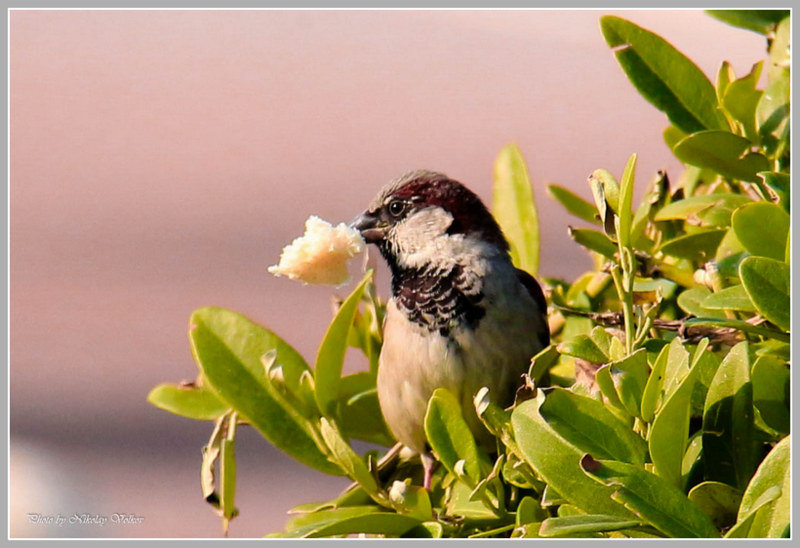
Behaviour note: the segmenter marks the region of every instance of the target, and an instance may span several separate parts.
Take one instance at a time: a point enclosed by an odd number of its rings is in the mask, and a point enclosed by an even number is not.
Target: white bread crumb
[[[347,262],[365,249],[365,243],[359,232],[343,223],[335,227],[317,216],[312,215],[306,221],[304,235],[283,248],[278,265],[269,266],[267,271],[277,276],[283,276],[309,284],[341,285],[349,281]]]

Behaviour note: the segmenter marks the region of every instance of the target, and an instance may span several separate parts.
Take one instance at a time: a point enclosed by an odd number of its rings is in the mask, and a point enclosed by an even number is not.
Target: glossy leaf
[[[606,203],[614,213],[619,213],[619,207],[620,185],[609,171],[605,169],[595,169],[589,177],[590,186],[593,191],[593,196],[598,207],[598,211],[601,211],[600,202]],[[602,189],[602,193],[597,191]]]
[[[592,337],[584,335],[579,335],[559,344],[557,348],[560,353],[582,359],[592,363],[606,363],[610,360],[607,354],[599,347],[597,343]]]
[[[531,365],[529,369],[528,374],[534,384],[539,383],[545,373],[557,364],[560,355],[555,345],[549,345],[534,356],[531,360]]]
[[[742,285],[735,285],[730,287],[723,289],[716,293],[710,294],[699,304],[704,311],[717,310],[728,310],[748,312],[755,312],[756,309]]]
[[[228,438],[221,440],[219,465],[220,467],[220,510],[224,519],[230,520],[238,513],[234,505],[236,486],[236,471],[235,442]]]
[[[723,328],[727,327],[742,331],[742,332],[774,339],[778,341],[789,342],[790,338],[789,334],[782,331],[760,325],[754,325],[743,320],[734,320],[710,318],[693,318],[686,321],[684,325],[688,328],[694,326],[708,326],[718,328]]]
[[[323,416],[320,420],[320,432],[325,443],[330,451],[331,459],[352,479],[358,482],[361,487],[370,495],[377,493],[378,487],[374,477],[363,460],[342,437],[335,425],[330,422]]]
[[[721,482],[708,481],[699,484],[692,488],[688,495],[689,499],[709,517],[717,528],[729,527],[736,522],[738,509],[742,498],[742,491]]]
[[[689,424],[691,413],[691,398],[699,376],[700,368],[698,364],[700,355],[705,351],[709,341],[703,338],[695,353],[695,359],[688,374],[683,378],[665,401],[655,418],[650,428],[648,442],[650,455],[657,474],[679,489],[683,490],[682,463],[688,443],[689,433]]]
[[[316,438],[306,419],[295,409],[283,405],[281,396],[275,392],[267,380],[261,357],[271,351],[276,351],[276,360],[283,364],[282,370],[287,384],[298,383],[301,373],[309,369],[298,353],[273,333],[255,324],[237,313],[220,308],[208,307],[195,311],[191,318],[189,335],[193,353],[206,379],[219,398],[234,409],[274,445],[306,465],[326,473],[338,475],[342,472],[329,461],[317,444]]]
[[[780,432],[788,433],[790,426],[790,370],[785,362],[769,355],[758,357],[753,365],[751,373],[753,388],[753,402],[765,423],[770,427]]]
[[[767,142],[769,137],[782,138],[787,130],[790,116],[790,82],[788,76],[773,78],[767,85],[756,109],[756,121],[761,139]]]
[[[749,74],[730,83],[725,92],[723,103],[725,109],[742,125],[745,136],[749,139],[757,141],[758,135],[756,124],[756,109],[763,92],[756,88],[764,62],[760,62],[755,64]]]
[[[590,514],[550,518],[543,521],[539,533],[543,537],[571,537],[581,533],[616,531],[636,527],[641,525],[641,521],[614,516]]]
[[[367,283],[372,279],[373,270],[369,270],[359,284],[340,306],[328,328],[319,347],[314,369],[315,395],[319,409],[325,416],[330,418],[336,416],[336,405],[339,393],[339,386],[344,358],[347,348],[348,335],[358,306]]]
[[[709,258],[714,257],[716,250],[726,233],[726,229],[710,229],[684,235],[665,242],[660,249],[664,254],[679,258],[703,262]]]
[[[548,193],[552,198],[560,203],[566,208],[568,212],[590,223],[595,224],[599,223],[599,218],[596,208],[590,203],[562,186],[552,184],[547,186]]]
[[[613,258],[617,251],[617,247],[611,239],[603,233],[598,231],[587,229],[576,229],[569,226],[569,235],[579,244],[591,251],[596,252],[608,258]]]
[[[600,400],[583,396],[562,388],[554,388],[547,395],[539,410],[541,415],[551,428],[557,432],[562,438],[584,452],[606,458],[643,465],[647,452],[647,446],[643,439],[632,431],[628,425],[610,412]]]
[[[660,221],[678,219],[686,219],[701,212],[712,208],[716,210],[722,209],[727,211],[729,221],[731,213],[737,208],[751,201],[748,197],[740,194],[727,194],[721,193],[715,194],[697,195],[670,203],[659,210],[654,217],[655,221]]]
[[[769,67],[768,80],[774,81],[784,77],[788,79],[791,63],[791,17],[783,17],[779,22],[775,30],[774,36],[769,47]]]
[[[537,275],[539,260],[539,222],[530,179],[524,159],[518,147],[512,144],[503,148],[499,154],[494,167],[493,205],[492,212],[509,243],[511,259],[514,265],[534,276]]]
[[[524,496],[517,507],[515,522],[518,527],[519,526],[544,520],[549,514],[539,503],[537,500],[529,496]]]
[[[669,398],[689,371],[689,354],[683,347],[677,338],[662,348],[653,366],[642,396],[641,416],[645,422],[652,422],[665,400]]]
[[[708,168],[726,177],[749,182],[758,182],[757,172],[769,170],[770,164],[767,158],[760,153],[750,152],[753,145],[748,139],[726,131],[708,130],[691,134],[679,142],[673,149],[675,156],[683,162],[702,168]]]
[[[754,10],[736,9],[734,10],[705,10],[712,16],[720,20],[733,26],[753,31],[765,35],[774,30],[778,22],[789,16],[789,10],[777,10],[773,9],[761,10]]]
[[[410,480],[402,481],[395,480],[389,491],[389,498],[398,506],[401,513],[425,521],[433,519],[431,502],[428,491],[423,487],[409,484]]]
[[[375,375],[370,372],[361,372],[342,377],[340,384],[338,404],[339,424],[345,436],[390,447],[395,441],[385,422],[378,402]]]
[[[614,387],[618,399],[629,415],[636,417],[641,417],[641,406],[642,398],[648,377],[649,370],[645,349],[640,349],[623,359],[609,364],[609,375]]]
[[[777,203],[780,205],[788,212],[790,207],[790,174],[774,172],[759,172],[759,177],[764,181],[764,185],[768,188],[768,192],[773,196],[773,200],[777,198]],[[787,244],[788,246],[788,237]]]
[[[611,499],[620,502],[642,519],[668,536],[680,538],[716,538],[720,535],[708,516],[701,511],[679,490],[663,479],[637,466],[621,462],[593,459],[587,455],[581,462],[582,468],[587,475],[605,486],[615,489]]]
[[[706,318],[726,318],[725,312],[715,308],[707,308],[705,304],[707,300],[714,296],[709,289],[704,286],[698,286],[684,291],[678,296],[677,303],[686,313],[697,317]]]
[[[790,268],[786,263],[768,258],[751,256],[744,259],[740,265],[740,275],[742,284],[758,312],[781,329],[788,331],[790,326]]]
[[[774,447],[760,465],[745,490],[739,510],[738,517],[740,521],[751,513],[756,512],[748,531],[747,537],[777,537],[784,536],[790,524],[790,499],[791,485],[790,474],[791,470],[790,457],[790,436],[786,436]],[[775,498],[760,508],[758,502],[769,491],[777,488],[779,492]]]
[[[481,478],[481,471],[480,458],[474,438],[462,414],[461,405],[453,394],[444,388],[437,388],[429,400],[424,422],[426,436],[431,447],[438,459],[447,470],[457,476],[456,469],[456,463],[461,460],[465,461],[464,469],[468,477],[476,484]]]
[[[620,505],[610,499],[613,489],[597,484],[581,472],[579,462],[583,453],[577,448],[560,436],[547,422],[540,413],[540,407],[544,400],[542,395],[518,405],[513,412],[511,421],[520,452],[526,461],[547,484],[549,488],[555,489],[565,500],[587,512],[628,517],[632,515]]]
[[[640,93],[659,110],[663,111],[674,125],[688,133],[706,129],[727,129],[727,123],[718,111],[715,91],[710,81],[695,64],[670,44],[657,35],[621,18],[605,15],[600,21],[603,34],[609,46],[614,49],[617,59],[631,81]]]
[[[230,407],[216,396],[213,391],[201,385],[186,386],[177,384],[164,383],[158,385],[151,390],[147,397],[147,401],[156,407],[174,414],[197,420],[215,420],[228,411]]]
[[[288,533],[268,536],[275,538],[314,538],[363,533],[368,534],[384,534],[388,536],[398,537],[422,522],[418,519],[413,517],[392,512],[382,512],[378,506],[359,506],[353,507],[330,509],[304,515],[290,521],[287,525]]]
[[[766,202],[756,202],[738,209],[732,216],[732,226],[737,238],[748,252],[752,255],[766,257],[782,261],[785,256],[786,242],[789,234],[790,222],[789,214],[781,207],[775,204]]]
[[[637,154],[632,154],[627,162],[621,180],[620,184],[619,207],[618,211],[619,219],[619,230],[618,237],[621,246],[626,247],[630,246],[631,238],[632,208],[633,187],[634,183]]]
[[[743,489],[755,470],[757,463],[757,449],[755,437],[752,386],[750,379],[750,368],[747,342],[741,342],[732,348],[725,357],[716,372],[707,394],[703,418],[703,445],[704,459],[706,463],[705,476],[708,480],[718,481]]]

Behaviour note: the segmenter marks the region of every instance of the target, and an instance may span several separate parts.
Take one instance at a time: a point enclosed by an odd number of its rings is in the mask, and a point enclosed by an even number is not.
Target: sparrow
[[[465,186],[441,173],[421,170],[406,173],[383,187],[364,212],[351,222],[367,243],[375,244],[391,270],[391,297],[387,304],[383,328],[383,344],[378,363],[377,384],[378,399],[386,423],[398,441],[420,455],[424,470],[424,487],[429,489],[435,464],[423,429],[428,400],[436,388],[445,387],[460,401],[464,418],[479,443],[494,451],[494,440],[476,415],[473,396],[485,385],[496,404],[510,405],[534,354],[549,344],[545,297],[537,281],[528,273],[512,266],[508,243],[494,218],[478,196]]]

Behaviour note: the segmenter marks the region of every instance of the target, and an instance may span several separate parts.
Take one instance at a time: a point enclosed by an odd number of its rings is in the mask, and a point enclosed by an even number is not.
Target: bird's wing
[[[515,269],[518,279],[527,290],[534,301],[536,303],[542,314],[546,316],[547,312],[547,304],[545,296],[539,284],[534,277],[524,270],[519,269]],[[549,345],[549,333],[546,328],[544,332],[539,334],[539,338],[543,345],[543,347]],[[545,326],[548,324],[545,320]]]

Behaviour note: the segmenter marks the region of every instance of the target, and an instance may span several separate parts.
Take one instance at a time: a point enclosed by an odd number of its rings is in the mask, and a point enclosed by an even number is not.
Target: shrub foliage
[[[776,537],[789,536],[790,439],[789,92],[790,72],[788,11],[712,11],[713,17],[766,36],[768,57],[739,77],[725,61],[712,84],[694,63],[660,37],[622,18],[602,17],[601,32],[632,84],[670,120],[663,138],[686,168],[674,182],[662,171],[651,177],[641,204],[633,205],[637,155],[630,156],[618,179],[602,168],[590,175],[591,202],[558,185],[549,185],[548,194],[583,223],[569,233],[592,256],[595,267],[572,282],[545,278],[553,343],[535,356],[512,409],[501,409],[485,389],[475,395],[475,409],[497,441],[497,454],[488,454],[475,444],[456,399],[442,388],[430,398],[424,428],[439,464],[430,492],[420,487],[420,462],[400,451],[370,450],[361,455],[350,442],[354,439],[389,448],[395,441],[381,418],[375,387],[384,305],[368,273],[348,297],[342,300],[322,341],[313,367],[278,335],[232,311],[209,307],[193,312],[188,336],[200,372],[195,382],[155,386],[147,399],[162,410],[214,424],[201,464],[201,493],[227,523],[237,515],[235,451],[237,425],[246,425],[302,463],[322,473],[348,476],[354,483],[333,500],[294,507],[285,531],[271,537],[332,537],[359,534],[414,537]],[[511,144],[499,154],[495,168],[494,213],[510,239],[514,261],[535,275],[539,260],[538,226],[528,173],[521,152]],[[368,358],[369,370],[342,376],[342,364],[347,347],[357,348]]]

